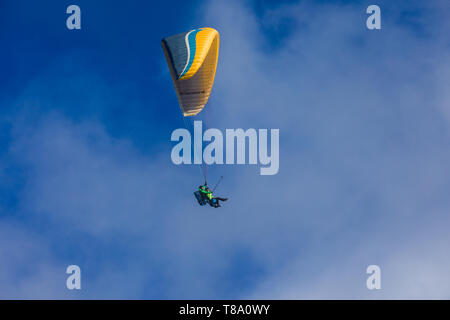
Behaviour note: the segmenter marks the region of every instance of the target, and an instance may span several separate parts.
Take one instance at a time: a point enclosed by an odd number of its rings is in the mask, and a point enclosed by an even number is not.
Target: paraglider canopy
[[[219,44],[219,34],[214,28],[200,28],[183,33],[164,38],[161,42],[171,74],[183,116],[195,116],[203,109],[209,98],[214,81],[218,58]]]

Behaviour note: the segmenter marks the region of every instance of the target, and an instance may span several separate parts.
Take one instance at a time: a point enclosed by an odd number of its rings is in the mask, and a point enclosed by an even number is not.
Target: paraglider
[[[161,42],[170,71],[181,109],[184,117],[197,115],[203,109],[209,98],[214,81],[218,58],[219,42],[219,34],[214,28],[200,28],[165,38]]]
[[[201,206],[206,205],[207,203],[212,207],[216,208],[221,207],[220,202],[221,201],[227,201],[228,199],[229,198],[225,198],[214,196],[213,193],[221,181],[223,177],[221,177],[219,181],[213,189],[212,191],[208,188],[206,181],[205,184],[198,187],[198,191],[194,192],[194,194],[197,200]]]
[[[209,98],[213,85],[218,60],[219,46],[219,33],[214,28],[201,28],[167,37],[162,39],[161,43],[171,75],[185,123],[186,125],[186,117],[191,117],[195,116],[201,112],[205,106]],[[214,197],[212,191],[207,187],[206,178],[206,173],[202,171],[206,183],[194,193],[200,205],[205,205],[208,203],[214,208],[220,207],[219,201],[226,201],[226,198]]]

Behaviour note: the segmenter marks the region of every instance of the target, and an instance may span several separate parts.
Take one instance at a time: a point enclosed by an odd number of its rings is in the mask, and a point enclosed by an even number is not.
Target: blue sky
[[[450,80],[449,38],[450,5],[445,1],[219,1],[126,2],[112,4],[108,1],[2,1],[0,5],[0,204],[0,298],[124,299],[353,298],[450,298],[449,210],[450,164],[449,137],[450,109],[448,84]],[[198,168],[172,165],[170,134],[184,125],[160,43],[163,37],[203,26],[216,27],[221,37],[218,69],[208,111],[213,128],[280,128],[280,172],[274,176],[260,176],[257,166],[221,166],[208,169],[212,180],[226,176],[218,192],[231,198],[219,211],[197,206],[191,192],[202,180]],[[68,291],[65,286],[65,268],[74,263],[82,269],[82,291]],[[365,29],[366,7],[377,3],[382,9],[382,29],[376,32]],[[378,264],[382,271],[382,291],[368,291],[365,286],[367,265]],[[66,9],[69,4],[78,4],[82,11],[82,30],[70,31],[65,27]]]

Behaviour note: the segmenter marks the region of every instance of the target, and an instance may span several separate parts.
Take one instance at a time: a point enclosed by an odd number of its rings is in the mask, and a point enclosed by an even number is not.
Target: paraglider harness
[[[199,186],[199,190],[195,192],[194,193],[195,196],[199,204],[199,205],[203,206],[207,204],[207,203],[212,207],[216,207],[214,208],[220,207],[219,203],[217,199],[213,197],[213,193],[221,181],[223,177],[221,177],[219,181],[213,189],[212,191],[206,190],[207,186],[206,180],[204,185]]]

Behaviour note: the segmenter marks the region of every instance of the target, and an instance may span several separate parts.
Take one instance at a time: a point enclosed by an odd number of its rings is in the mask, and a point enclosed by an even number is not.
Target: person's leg
[[[216,208],[221,206],[220,205],[220,204],[217,198],[212,198],[214,199],[211,199],[212,206]]]
[[[215,199],[222,201],[226,201],[227,199],[228,198],[215,197]]]

